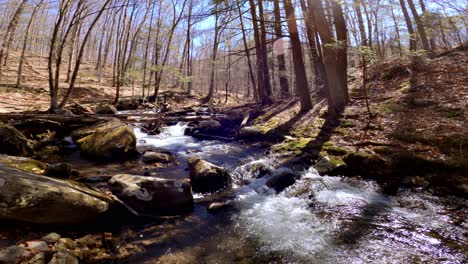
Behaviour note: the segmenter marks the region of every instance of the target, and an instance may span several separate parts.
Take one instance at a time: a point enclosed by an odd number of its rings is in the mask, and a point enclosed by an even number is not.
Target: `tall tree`
[[[323,43],[322,47],[323,51],[323,58],[325,67],[328,92],[328,97],[329,113],[334,114],[341,112],[344,108],[347,101],[346,93],[342,80],[347,76],[342,76],[343,72],[339,70],[338,64],[343,62],[341,56],[339,62],[337,59],[337,50],[341,44],[337,42],[337,40],[330,29],[332,24],[327,20],[321,0],[310,0],[310,4],[309,7],[313,16],[315,27],[321,38]]]
[[[309,91],[307,77],[304,64],[302,51],[301,44],[297,27],[295,12],[294,8],[292,4],[291,0],[284,0],[284,7],[287,18],[288,29],[291,42],[293,58],[295,74],[296,78],[296,91],[300,98],[301,110],[303,112],[310,110],[312,107],[312,103]]]
[[[417,12],[416,8],[412,0],[407,0],[408,4],[413,15],[414,19],[416,23],[417,29],[420,36],[422,45],[424,50],[430,51],[431,50],[425,28],[422,22],[420,17]]]
[[[403,15],[404,15],[405,21],[406,23],[409,36],[409,40],[410,48],[411,51],[416,51],[417,47],[416,48],[416,43],[415,34],[411,19],[408,13],[404,0],[399,0]]]
[[[284,48],[282,44],[283,42],[282,38],[283,38],[281,19],[281,13],[280,9],[279,0],[274,0],[274,25],[275,35],[277,40],[281,44],[278,50],[276,50],[277,55],[276,56],[278,67],[279,80],[280,88],[280,98],[288,98],[291,96],[289,90],[289,85],[287,77],[286,68],[285,53]]]

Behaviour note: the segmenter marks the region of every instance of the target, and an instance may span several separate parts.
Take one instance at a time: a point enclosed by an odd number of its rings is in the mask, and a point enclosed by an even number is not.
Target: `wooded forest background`
[[[332,112],[340,111],[348,101],[347,72],[350,67],[363,69],[364,91],[367,66],[393,57],[424,55],[461,45],[468,41],[468,8],[465,0],[275,0],[271,1],[213,0],[62,0],[0,0],[0,27],[0,85],[20,89],[35,89],[39,72],[34,68],[41,67],[47,73],[43,88],[49,91],[51,112],[58,112],[65,106],[77,86],[96,84],[100,87],[113,87],[115,102],[119,101],[122,91],[132,91],[132,95],[146,97],[155,102],[160,91],[167,90],[202,93],[206,104],[216,98],[220,101],[228,101],[228,94],[246,102],[252,100],[264,104],[270,103],[277,98],[300,97],[301,110],[309,110],[320,98],[327,98]],[[32,70],[24,73],[26,67]]]

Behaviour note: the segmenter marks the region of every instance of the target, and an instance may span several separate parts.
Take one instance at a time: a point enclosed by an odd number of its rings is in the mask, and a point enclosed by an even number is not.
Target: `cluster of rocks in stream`
[[[0,152],[5,153],[0,155],[0,220],[15,221],[49,225],[72,225],[95,222],[100,219],[118,214],[133,214],[139,216],[158,216],[181,215],[191,212],[194,204],[193,192],[200,193],[215,193],[229,189],[233,183],[230,174],[221,167],[197,158],[188,158],[189,177],[185,180],[165,179],[140,175],[120,174],[110,177],[106,184],[107,191],[97,189],[69,179],[73,173],[72,166],[62,162],[45,163],[55,156],[60,156],[69,143],[55,137],[58,133],[63,136],[63,131],[26,130],[34,137],[40,132],[44,135],[30,139],[11,125],[0,123]],[[91,160],[106,161],[124,160],[140,158],[144,164],[162,163],[169,164],[176,161],[176,157],[168,151],[161,149],[149,149],[140,154],[136,150],[136,137],[131,127],[115,118],[71,131],[71,136],[77,147],[83,157]],[[109,241],[103,236],[98,243],[96,238],[89,235],[81,239],[62,238],[57,234],[53,234],[36,241],[29,241],[0,250],[0,262],[13,263],[76,263],[119,255],[131,254],[144,250],[136,245],[125,252],[115,252],[121,249],[106,245]],[[259,177],[269,176],[265,185],[279,193],[294,183],[299,176],[293,172],[281,170],[273,172],[268,168],[257,166],[251,169],[257,171]],[[201,121],[187,133],[194,135],[219,135],[227,131],[219,120]],[[227,207],[229,203],[215,201],[207,205],[207,212],[216,213]],[[256,138],[257,132],[247,127],[238,137]],[[106,107],[99,113],[112,113],[114,109]]]
[[[11,246],[0,250],[0,263],[42,264],[48,263],[51,264],[67,264],[90,263],[106,263],[125,258],[138,253],[144,252],[144,247],[135,243],[125,243],[108,231],[100,234],[90,235],[75,239],[64,237],[57,233],[51,233],[37,240],[32,240],[23,242],[17,245]]]

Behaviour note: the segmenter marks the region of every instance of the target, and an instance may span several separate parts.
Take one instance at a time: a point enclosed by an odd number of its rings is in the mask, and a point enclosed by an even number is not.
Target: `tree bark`
[[[422,45],[424,50],[428,51],[432,51],[431,50],[427,36],[424,25],[423,24],[418,14],[414,4],[412,0],[407,0],[408,4],[413,15],[414,19],[416,23],[417,29],[421,39]]]
[[[299,96],[301,107],[301,113],[312,109],[312,103],[309,91],[307,77],[304,64],[302,50],[299,35],[297,28],[295,12],[294,8],[290,0],[284,0],[284,6],[286,14],[289,33],[291,41],[292,50],[294,66],[295,73],[296,79],[296,92]]]
[[[416,44],[415,35],[413,27],[410,16],[409,16],[404,0],[399,0],[400,4],[405,20],[406,23],[409,36],[410,50],[411,51],[416,51]]]
[[[281,43],[281,50],[277,51],[277,57],[278,70],[280,89],[280,98],[290,98],[291,96],[289,89],[289,85],[287,76],[286,69],[285,53],[283,45]],[[275,34],[277,41],[283,38],[281,20],[281,14],[280,9],[279,0],[274,0],[274,26]],[[300,0],[303,1],[305,0]]]

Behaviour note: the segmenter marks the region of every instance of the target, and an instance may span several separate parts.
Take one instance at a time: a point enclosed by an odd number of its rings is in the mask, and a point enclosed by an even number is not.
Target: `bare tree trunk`
[[[307,77],[304,64],[302,50],[299,35],[297,28],[295,12],[294,8],[290,0],[284,0],[284,6],[286,14],[289,33],[291,41],[293,59],[294,63],[294,67],[296,79],[296,91],[299,96],[300,100],[301,108],[301,112],[309,111],[312,107],[312,104],[310,95],[308,85]]]
[[[77,58],[70,83],[69,87],[64,96],[58,107],[60,109],[62,109],[66,104],[75,85],[76,79],[77,78],[79,69],[81,65],[81,62],[87,42],[95,25],[106,9],[107,5],[113,0],[106,0],[106,1],[103,5],[94,19],[90,25],[81,45]]]
[[[242,35],[242,38],[246,55],[249,72],[250,79],[252,84],[253,93],[255,101],[259,101],[258,93],[256,88],[255,79],[253,71],[252,63],[246,37],[243,19],[243,16],[240,7],[239,0],[236,1],[237,7],[239,14],[240,23]]]
[[[263,0],[258,0],[259,15],[260,21],[259,20],[260,26],[260,31],[262,58],[262,68],[264,79],[264,88],[263,92],[266,94],[262,95],[264,103],[271,103],[272,99],[271,97],[272,95],[272,91],[269,72],[268,59],[266,32],[265,20],[264,15],[263,4]]]
[[[391,12],[393,21],[394,22],[395,30],[397,38],[397,41],[399,52],[400,57],[403,56],[400,33],[397,20],[393,10],[393,8],[391,8]]]
[[[348,66],[347,59],[347,45],[348,45],[346,24],[342,10],[341,5],[336,2],[337,1],[332,1],[333,17],[338,44],[336,48],[337,49],[336,54],[338,77],[338,81],[343,92],[345,97],[346,103],[349,103],[349,98],[347,80],[347,70]]]
[[[323,42],[323,56],[326,74],[326,79],[328,83],[328,99],[329,111],[332,115],[341,112],[344,108],[346,104],[346,92],[343,90],[346,88],[341,86],[341,81],[338,80],[344,76],[340,76],[340,72],[337,65],[337,53],[335,47],[337,44],[331,31],[329,23],[326,18],[326,16],[322,5],[321,0],[310,0],[310,7],[312,11],[315,27],[317,31],[320,35]]]
[[[431,50],[427,36],[424,26],[418,14],[414,4],[412,0],[407,0],[409,6],[412,13],[417,26],[418,32],[420,36],[423,47],[424,50],[431,51]]]
[[[291,97],[289,90],[289,85],[286,70],[286,63],[285,59],[284,48],[281,44],[281,50],[277,51],[277,59],[280,89],[280,98],[287,98]],[[274,0],[274,17],[275,15],[274,28],[276,37],[279,41],[279,39],[283,38],[281,23],[281,16],[280,9],[279,0]],[[280,40],[283,41],[285,40]]]
[[[204,103],[207,103],[211,101],[214,93],[215,79],[215,75],[216,61],[218,49],[219,41],[218,43],[219,31],[219,14],[217,8],[218,5],[216,5],[215,10],[215,24],[212,53],[211,62],[210,78],[209,85],[209,89],[208,94],[203,100]]]
[[[415,35],[412,23],[407,10],[404,0],[399,0],[400,4],[405,20],[407,27],[408,32],[409,34],[410,50],[412,51],[416,51],[416,44]]]
[[[316,88],[320,97],[326,97],[326,83],[323,77],[325,74],[325,69],[322,61],[319,55],[317,47],[317,43],[315,37],[316,33],[312,18],[313,14],[308,9],[304,0],[300,0],[301,7],[305,21],[306,27],[306,31],[309,45],[310,49],[310,52],[312,63],[314,70],[314,76],[315,90]]]
[[[423,14],[422,13],[423,19],[428,19],[430,14],[427,12],[425,4],[423,0],[419,0],[420,6],[422,10]],[[435,51],[437,49],[434,38],[433,38],[432,34],[429,34],[429,40],[430,46],[432,51]]]

